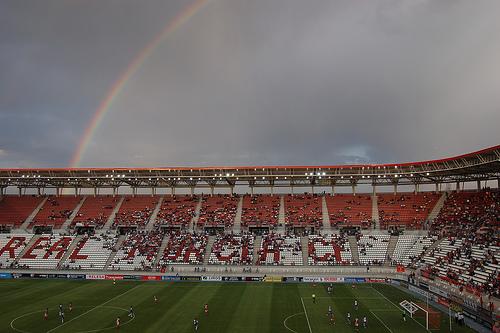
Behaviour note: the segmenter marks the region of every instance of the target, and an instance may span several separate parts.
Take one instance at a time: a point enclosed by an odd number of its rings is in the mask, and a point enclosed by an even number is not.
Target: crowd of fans
[[[230,234],[226,235],[222,234],[217,235],[210,254],[209,260],[209,264],[245,265],[251,265],[253,256],[254,244],[254,236],[248,232],[241,235],[236,235]]]
[[[163,239],[164,235],[162,232],[156,231],[137,231],[127,234],[127,235],[109,268],[114,269],[125,269],[131,266],[135,270],[152,270],[154,262]]]
[[[251,196],[245,195],[243,199],[242,214],[242,226],[269,226],[274,227],[278,224],[280,205],[280,196],[263,195]]]
[[[326,196],[326,201],[330,219],[330,223],[333,227],[337,228],[341,226],[360,226],[365,229],[370,227],[372,223],[372,203],[371,196],[367,195],[355,195],[357,196],[340,194],[333,196]]]
[[[295,226],[308,227],[321,227],[323,223],[322,210],[322,197],[319,195],[306,193],[302,195],[287,195],[285,198],[285,225],[291,227]]]
[[[378,203],[380,224],[382,228],[387,228],[390,226],[397,226],[404,225],[406,229],[421,229],[425,223],[427,218],[438,201],[440,194],[430,193],[415,193],[413,194],[405,194],[397,195],[387,194],[378,196]]]
[[[300,237],[293,235],[285,235],[285,236],[274,233],[263,235],[261,246],[258,253],[258,265],[302,265],[303,261],[302,256],[302,249]]]
[[[156,219],[156,225],[177,226],[186,227],[191,221],[195,215],[196,207],[200,199],[200,197],[196,195],[190,196],[177,196],[165,196],[162,203]]]
[[[203,263],[208,238],[206,234],[202,233],[203,234],[177,232],[169,233],[169,239],[166,247],[163,252],[162,257],[159,262],[158,269],[165,269],[167,265],[174,264],[188,264],[199,265]]]
[[[240,197],[237,195],[213,195],[215,196],[203,197],[202,200],[202,204],[198,221],[198,226],[202,227],[211,226],[228,227],[233,226],[236,215],[238,204]]]

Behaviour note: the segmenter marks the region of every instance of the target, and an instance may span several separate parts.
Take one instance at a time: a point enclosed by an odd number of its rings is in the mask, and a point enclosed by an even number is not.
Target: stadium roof
[[[360,184],[366,184],[379,186],[390,185],[409,185],[463,182],[500,179],[500,144],[486,149],[458,156],[436,160],[387,164],[367,164],[324,166],[243,166],[184,167],[136,168],[78,168],[0,169],[0,189],[12,186],[23,188],[117,188],[125,185],[134,188],[199,188],[232,187],[239,185],[255,187],[326,186],[354,186]]]

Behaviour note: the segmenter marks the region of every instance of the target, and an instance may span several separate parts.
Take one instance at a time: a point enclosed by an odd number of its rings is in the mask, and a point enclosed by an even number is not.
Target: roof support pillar
[[[460,183],[458,180],[456,183],[456,192],[460,192]]]
[[[175,188],[173,185],[171,188],[171,193],[173,197],[175,194]]]
[[[192,198],[194,195],[194,186],[192,186],[191,188],[190,186],[190,192]]]
[[[234,195],[234,186],[231,186],[230,188],[230,192],[231,196]]]
[[[375,195],[376,195],[377,191],[376,189],[376,185],[374,182],[372,185],[372,194]]]
[[[58,186],[56,189],[56,196],[59,197],[60,195],[61,190]]]
[[[272,197],[274,194],[274,187],[272,184],[270,188],[271,194]]]
[[[74,189],[75,189],[75,197],[77,197],[79,193],[78,192],[78,188],[76,185]]]
[[[214,194],[214,186],[210,186],[210,195],[213,196]]]
[[[414,191],[415,193],[419,193],[419,183],[416,182],[414,185]]]
[[[332,196],[336,195],[335,194],[335,185],[332,184],[331,189],[332,187]]]
[[[481,188],[481,181],[479,180],[477,180],[477,190],[480,190]]]
[[[93,189],[94,197],[98,196],[97,195],[97,187],[94,187]]]
[[[354,183],[352,183],[352,194],[355,195],[356,195],[356,184]]]
[[[500,190],[500,178],[497,178],[497,188],[499,188]]]
[[[22,188],[20,187],[18,187],[18,196],[21,196],[22,194]]]
[[[397,195],[398,191],[397,189],[398,185],[396,182],[393,184],[393,194],[396,195]]]
[[[254,187],[252,186],[250,186],[251,196],[255,195],[254,194]]]
[[[314,185],[311,185],[311,193],[314,194]]]
[[[439,191],[439,183],[436,182],[435,185],[435,192],[438,193]]]
[[[41,188],[39,187],[38,186],[37,191],[38,196],[42,195],[41,194]]]

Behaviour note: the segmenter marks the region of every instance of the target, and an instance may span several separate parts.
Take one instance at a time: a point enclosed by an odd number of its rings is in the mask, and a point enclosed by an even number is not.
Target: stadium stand
[[[318,228],[322,226],[322,200],[321,196],[310,194],[304,194],[302,195],[287,195],[284,200],[285,204],[285,222],[287,226],[304,227],[316,227]]]
[[[372,218],[372,200],[370,195],[335,194],[334,196],[330,195],[325,196],[330,219],[330,223],[332,227],[349,226],[359,226],[365,228],[370,227]]]
[[[71,224],[71,228],[77,225],[86,226],[84,227],[90,226],[98,228],[102,228],[107,221],[117,203],[119,202],[119,197],[107,196],[98,196],[94,197],[90,196],[87,196],[83,204],[76,215]]]
[[[383,235],[364,235],[358,236],[357,247],[358,245],[359,260],[361,264],[366,265],[379,265],[384,263],[386,259],[387,253],[388,244],[390,236],[385,234]]]
[[[396,265],[400,264],[407,266],[420,259],[422,254],[435,242],[435,238],[426,236],[410,235],[399,235],[394,252],[391,259],[393,264]]]
[[[223,235],[221,234],[217,236],[212,248],[209,259],[209,264],[218,265],[248,265],[252,264],[254,245],[254,237],[252,234],[232,235]]]
[[[30,225],[31,227],[36,226],[51,226],[55,228],[60,228],[69,217],[82,199],[82,196],[49,196],[47,200],[36,215]]]
[[[171,233],[166,247],[159,262],[159,267],[164,269],[167,265],[176,264],[186,264],[199,265],[203,263],[208,237],[204,234],[195,234],[176,232],[178,233]]]
[[[408,193],[395,195],[393,194],[378,194],[378,206],[380,221],[380,225],[382,229],[386,229],[391,226],[402,226],[406,229],[422,229],[430,213],[439,199],[440,194],[432,193]]]
[[[15,261],[29,242],[33,235],[31,234],[0,234],[0,268],[10,267],[14,265]]]
[[[308,248],[308,261],[309,265],[348,265],[352,264],[352,256],[349,243],[343,235],[309,235]]]
[[[151,216],[160,198],[156,196],[144,195],[138,196],[126,196],[119,210],[115,217],[113,224],[114,226],[137,227],[144,227],[148,223]]]
[[[157,231],[146,232],[148,231],[137,231],[128,234],[118,250],[110,266],[111,269],[116,270],[135,270],[148,271],[153,269],[154,262],[163,239],[164,234]]]
[[[243,197],[242,216],[242,226],[270,226],[274,227],[278,225],[278,221],[280,206],[280,196],[262,195],[246,195]]]
[[[197,225],[201,227],[231,227],[234,223],[239,200],[239,196],[235,195],[215,195],[213,196],[203,197],[203,200]]]
[[[434,221],[431,227],[431,233],[441,236],[467,237],[471,234],[475,234],[481,230],[487,230],[490,228],[497,229],[500,225],[500,191],[483,190],[481,191],[452,193],[447,198],[438,216]],[[483,236],[477,234],[477,241],[483,238],[493,235],[495,233],[487,232],[482,232]]]
[[[192,196],[183,195],[173,196],[164,196],[157,218],[155,222],[155,226],[179,226],[186,227],[194,216],[196,207],[200,198],[196,195]]]
[[[303,265],[303,258],[300,237],[292,235],[286,235],[284,236],[273,233],[264,235],[262,241],[260,249],[258,253],[259,256],[258,261],[258,265],[282,265],[286,266]]]
[[[49,235],[44,233],[34,241],[26,252],[21,257],[18,261],[18,267],[37,269],[57,269],[60,261],[68,250],[75,236]]]
[[[6,195],[0,202],[0,225],[18,227],[24,222],[35,209],[43,200],[45,198],[38,196],[18,196]]]
[[[485,292],[499,295],[500,287],[500,266],[497,259],[500,253],[500,248],[498,240],[490,244],[476,244],[472,235],[469,239],[450,237],[445,239],[434,249],[426,256],[421,260],[424,264],[422,270],[425,277],[437,277],[452,284],[459,285],[480,292]]]
[[[69,269],[78,269],[89,270],[93,269],[100,270],[105,268],[105,265],[113,250],[116,244],[118,239],[117,235],[111,234],[98,234],[100,235],[86,236],[80,240],[76,246],[76,247],[62,265],[62,268]]]

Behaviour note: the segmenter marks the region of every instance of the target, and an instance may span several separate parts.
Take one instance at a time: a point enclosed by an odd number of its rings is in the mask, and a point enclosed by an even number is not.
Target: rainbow
[[[185,8],[170,21],[138,54],[113,84],[103,100],[102,100],[93,116],[86,127],[84,132],[70,161],[70,168],[77,168],[93,136],[102,120],[124,87],[130,79],[139,69],[153,52],[169,34],[171,34],[192,17],[209,1],[207,0],[197,0]]]

